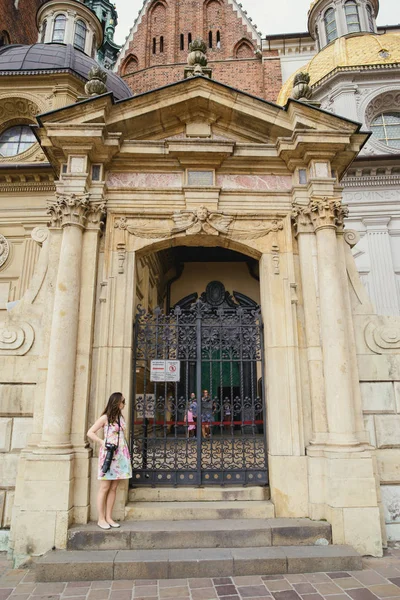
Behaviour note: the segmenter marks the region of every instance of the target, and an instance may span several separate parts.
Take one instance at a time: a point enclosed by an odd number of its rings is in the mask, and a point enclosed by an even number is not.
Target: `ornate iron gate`
[[[185,485],[240,484],[266,485],[268,481],[265,439],[265,414],[262,390],[263,354],[261,313],[258,307],[228,306],[224,303],[217,307],[198,299],[190,308],[175,307],[167,316],[158,308],[151,313],[138,308],[134,331],[134,392],[132,406],[131,450],[133,470],[132,485]],[[155,360],[179,361],[180,373],[179,382],[151,382],[151,363]]]

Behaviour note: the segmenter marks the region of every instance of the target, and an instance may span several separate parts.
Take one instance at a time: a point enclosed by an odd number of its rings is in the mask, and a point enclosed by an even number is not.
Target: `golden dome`
[[[313,86],[337,69],[373,65],[382,65],[396,63],[400,63],[400,33],[390,33],[379,35],[362,33],[364,34],[338,38],[313,57],[308,64],[300,68],[297,72],[308,72],[310,76],[310,85]],[[276,103],[283,105],[286,103],[292,92],[293,82],[296,72],[283,84]]]

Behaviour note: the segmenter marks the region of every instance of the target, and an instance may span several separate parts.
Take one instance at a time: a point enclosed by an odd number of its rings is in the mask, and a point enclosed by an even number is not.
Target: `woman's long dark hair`
[[[103,415],[107,415],[107,419],[109,424],[116,422],[121,415],[120,404],[123,399],[123,394],[120,392],[113,392],[110,396],[107,404],[102,414]]]

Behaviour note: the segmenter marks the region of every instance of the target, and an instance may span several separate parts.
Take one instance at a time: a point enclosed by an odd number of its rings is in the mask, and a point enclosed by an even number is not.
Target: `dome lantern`
[[[39,33],[38,42],[43,43],[59,43],[68,44],[90,56],[94,56],[96,51],[103,41],[103,32],[101,24],[96,15],[82,2],[78,0],[48,0],[38,10],[36,19]]]
[[[379,0],[313,0],[310,6],[308,17],[308,28],[311,36],[317,40],[320,50],[338,38],[347,35],[361,33],[376,33],[376,20],[379,9]]]

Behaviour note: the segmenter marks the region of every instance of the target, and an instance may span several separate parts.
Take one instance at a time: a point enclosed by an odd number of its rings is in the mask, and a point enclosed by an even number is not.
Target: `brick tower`
[[[19,3],[12,0],[0,0],[0,46],[11,44],[33,44],[37,42],[38,34],[36,24],[36,11],[40,7],[44,0],[19,0]]]
[[[266,99],[275,100],[281,86],[281,71],[277,51],[261,51],[261,35],[246,13],[235,0],[146,0],[121,51],[116,67],[119,73],[135,93],[141,93],[182,79],[189,49],[189,43],[196,38],[201,38],[206,42],[208,63],[213,70],[213,78],[221,82]]]

